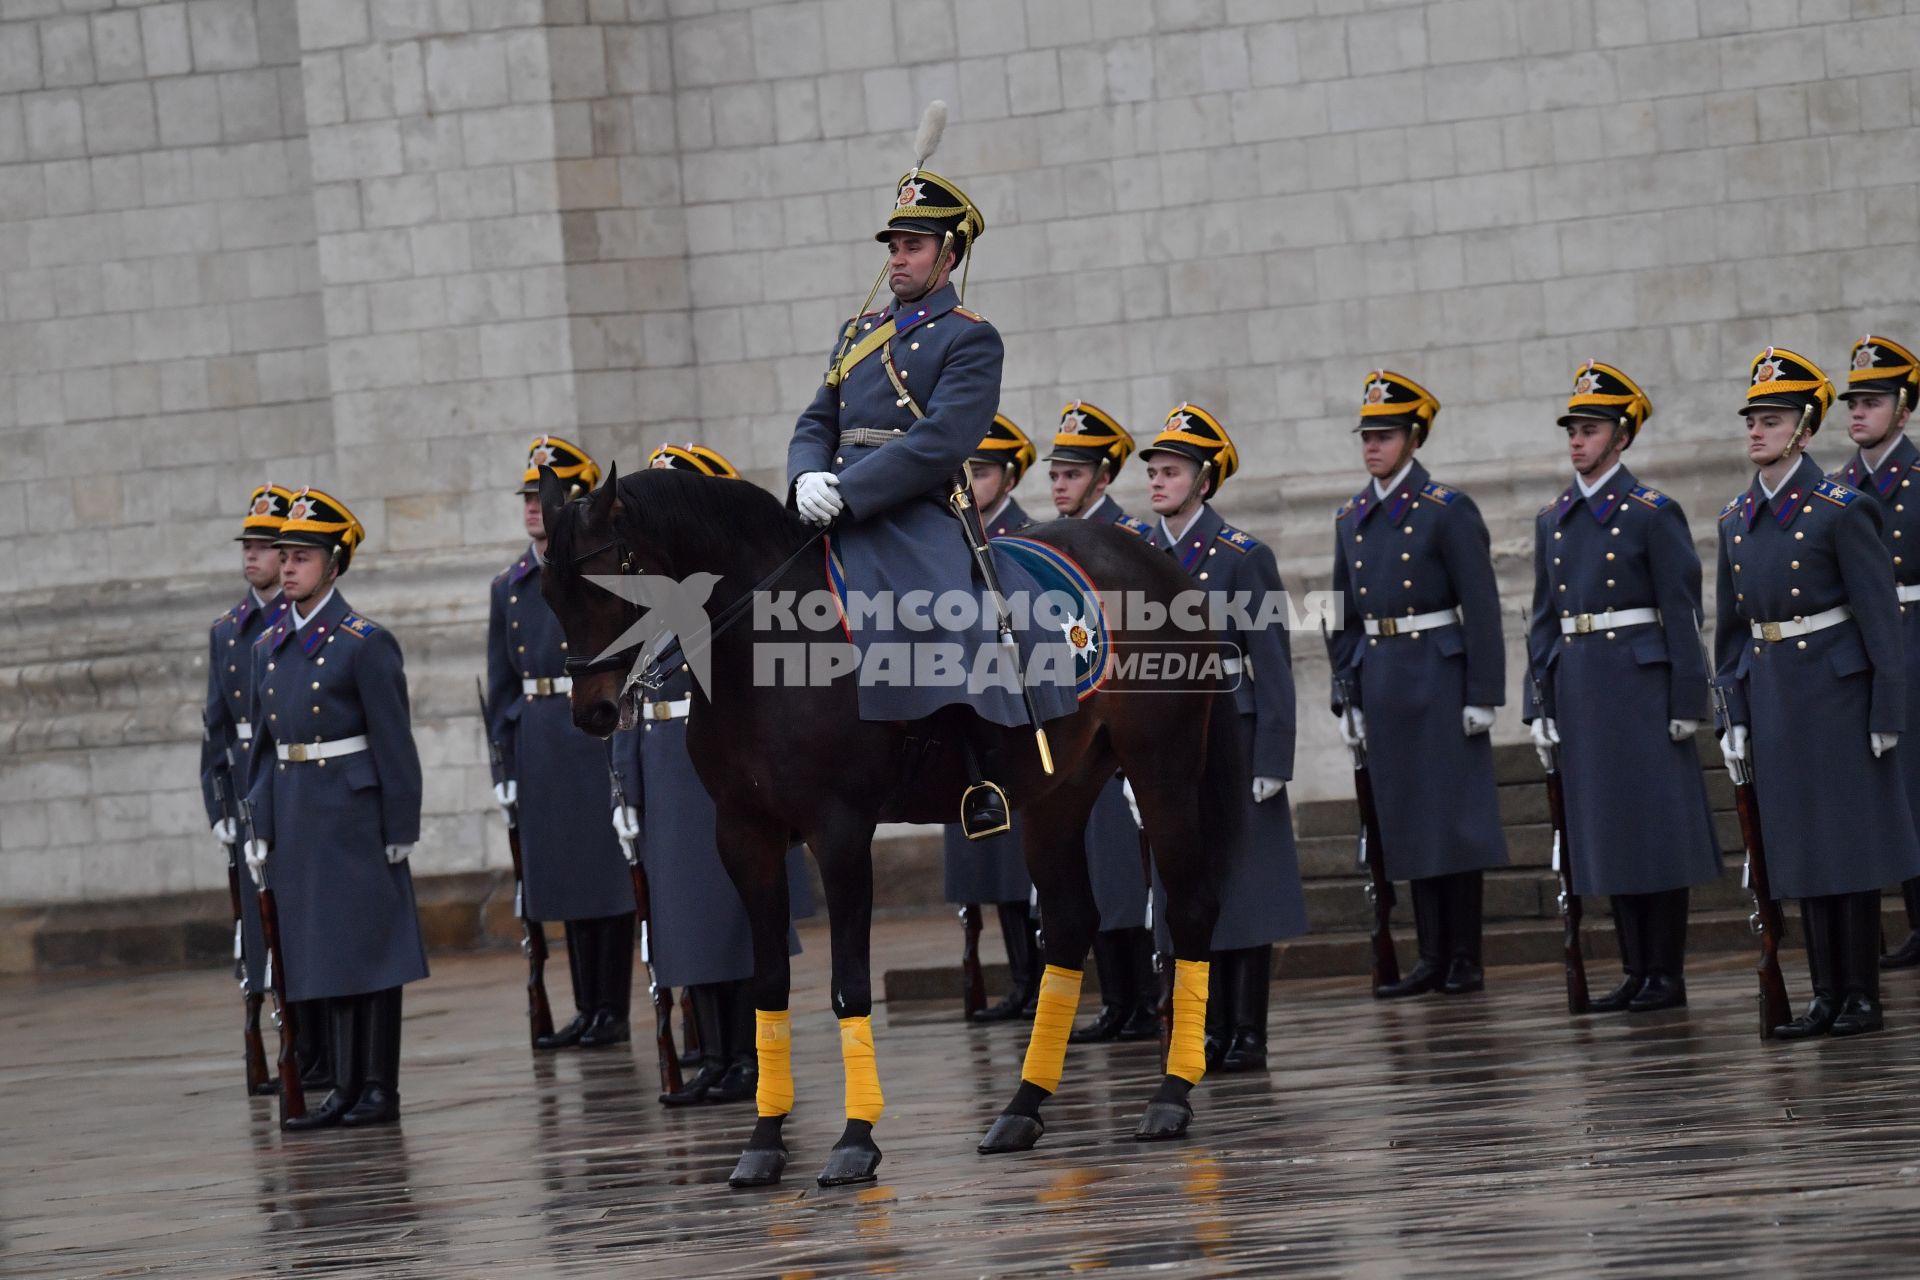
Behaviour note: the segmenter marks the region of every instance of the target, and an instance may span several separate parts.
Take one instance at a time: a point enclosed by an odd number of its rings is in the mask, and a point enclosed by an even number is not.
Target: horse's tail
[[[1232,692],[1224,691],[1214,693],[1209,709],[1205,762],[1200,788],[1200,830],[1203,852],[1212,873],[1209,879],[1217,891],[1228,854],[1244,836],[1246,791],[1251,786],[1239,725],[1240,716]]]

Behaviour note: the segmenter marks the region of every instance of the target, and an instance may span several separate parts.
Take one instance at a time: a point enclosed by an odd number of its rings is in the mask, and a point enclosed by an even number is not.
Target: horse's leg
[[[788,1156],[782,1135],[783,1122],[794,1104],[789,1003],[790,965],[788,951],[789,907],[785,860],[786,832],[784,825],[735,804],[719,806],[716,831],[721,858],[742,898],[749,919],[754,957],[754,972],[750,987],[754,1002],[758,1069],[756,1125],[728,1181],[735,1187],[755,1187],[779,1183]]]
[[[828,906],[832,954],[832,999],[840,1030],[844,1077],[846,1126],[816,1181],[823,1187],[874,1181],[882,1154],[871,1133],[884,1108],[873,1038],[870,954],[872,906],[872,818],[843,808],[830,815],[823,830],[812,835]]]
[[[1034,1146],[1045,1129],[1039,1107],[1059,1086],[1083,977],[1083,965],[1099,923],[1084,846],[1084,831],[1095,800],[1111,773],[1110,768],[1087,769],[1021,811],[1026,862],[1039,896],[1045,965],[1035,1017],[1018,1090],[977,1147],[982,1154],[1027,1150]]]

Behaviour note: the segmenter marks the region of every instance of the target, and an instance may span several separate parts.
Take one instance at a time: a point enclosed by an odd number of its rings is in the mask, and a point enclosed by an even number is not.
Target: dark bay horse
[[[871,1180],[881,1157],[871,1132],[882,1105],[871,1031],[872,836],[879,821],[952,822],[968,779],[961,735],[939,717],[909,724],[861,721],[854,674],[804,688],[756,679],[755,646],[804,640],[746,605],[750,593],[826,591],[826,558],[819,536],[765,491],[746,482],[657,469],[621,478],[612,467],[604,485],[570,502],[561,481],[543,468],[540,494],[549,538],[543,590],[567,637],[574,723],[598,737],[635,720],[634,652],[606,653],[644,613],[640,606],[587,580],[596,575],[719,575],[708,602],[710,675],[704,689],[695,681],[686,740],[695,767],[716,805],[719,852],[751,921],[759,1069],[758,1122],[730,1180],[738,1187],[778,1182],[787,1158],[780,1127],[792,1104],[786,850],[798,834],[817,860],[830,914],[833,1005],[841,1027],[848,1120],[818,1180],[824,1185]],[[1176,954],[1175,1023],[1167,1070],[1135,1134],[1143,1140],[1178,1136],[1192,1117],[1187,1093],[1202,1076],[1207,960],[1217,910],[1218,869],[1237,832],[1242,780],[1231,698],[1221,678],[1175,687],[1139,674],[1117,674],[1047,726],[1056,770],[1045,774],[1031,729],[1005,729],[994,773],[1023,817],[1025,858],[1040,901],[1047,969],[1018,1091],[979,1146],[982,1152],[1026,1150],[1041,1136],[1040,1103],[1058,1087],[1083,964],[1099,923],[1082,838],[1096,796],[1118,768],[1131,780],[1167,895],[1166,921]],[[1069,555],[1108,596],[1122,591],[1165,604],[1193,585],[1178,567],[1124,530],[1065,520],[1022,533]],[[1214,638],[1175,627],[1135,628],[1123,617],[1111,638],[1134,650],[1195,656]]]

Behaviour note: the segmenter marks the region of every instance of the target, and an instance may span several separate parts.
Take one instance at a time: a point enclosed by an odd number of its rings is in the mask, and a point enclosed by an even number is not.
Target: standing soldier
[[[1244,631],[1230,618],[1220,635],[1231,655],[1224,661],[1238,718],[1245,775],[1238,789],[1247,799],[1240,841],[1224,858],[1210,972],[1208,1065],[1223,1071],[1265,1070],[1273,942],[1304,934],[1308,927],[1286,786],[1293,772],[1296,722],[1289,638],[1283,625]],[[1246,592],[1256,613],[1285,591],[1272,550],[1245,533],[1227,525],[1209,502],[1238,468],[1238,452],[1219,420],[1197,406],[1182,404],[1168,415],[1165,427],[1140,454],[1147,464],[1150,506],[1158,518],[1148,540],[1171,556],[1210,595],[1225,601]]]
[[[1780,1038],[1857,1034],[1882,1028],[1878,964],[1881,887],[1920,874],[1920,849],[1895,747],[1904,725],[1907,695],[1893,567],[1880,537],[1880,506],[1849,486],[1826,478],[1804,448],[1833,401],[1833,386],[1815,364],[1790,350],[1769,347],[1754,359],[1744,408],[1748,460],[1758,468],[1752,485],[1723,509],[1719,522],[1716,646],[1717,678],[1728,694],[1730,722],[1720,744],[1728,759],[1751,760],[1773,893],[1801,900],[1814,998],[1804,1014],[1773,1032]]]
[[[1032,1015],[1038,995],[1041,969],[1038,923],[1031,908],[1032,885],[1027,872],[1018,818],[1013,816],[1002,833],[971,842],[961,824],[951,822],[943,829],[945,901],[955,905],[995,904],[1008,961],[1011,988],[1002,1000],[969,1016],[971,1021],[992,1023]],[[1011,494],[1035,459],[1036,450],[1026,434],[1004,415],[996,415],[988,432],[967,461],[975,502],[988,538],[1004,536],[1032,522]]]
[[[1572,396],[1559,423],[1566,431],[1576,478],[1537,518],[1527,704],[1535,745],[1549,768],[1557,747],[1565,781],[1567,822],[1574,890],[1582,896],[1610,895],[1625,977],[1612,993],[1589,1002],[1593,1012],[1643,1012],[1685,1005],[1684,958],[1690,887],[1717,879],[1720,861],[1694,735],[1705,712],[1708,679],[1699,637],[1702,569],[1683,510],[1673,499],[1638,483],[1621,460],[1652,411],[1649,398],[1625,373],[1592,360],[1576,373]]]
[[[558,437],[543,435],[532,441],[520,489],[530,547],[492,581],[488,638],[488,729],[502,751],[504,778],[495,784],[495,800],[513,821],[516,807],[522,845],[524,909],[529,922],[562,921],[577,1013],[565,1026],[534,1040],[534,1048],[603,1047],[629,1041],[635,902],[630,872],[607,816],[612,806],[606,748],[572,725],[570,703],[571,679],[564,674],[567,643],[539,588],[546,543],[539,489],[539,467],[548,466],[578,494],[591,490],[601,477],[598,467],[581,448]]]
[[[1336,542],[1333,583],[1345,610],[1333,657],[1354,692],[1354,705],[1337,709],[1348,744],[1366,743],[1389,876],[1411,881],[1420,961],[1400,982],[1378,987],[1377,997],[1402,997],[1434,991],[1457,994],[1482,990],[1482,879],[1485,869],[1507,865],[1507,851],[1499,817],[1489,729],[1505,696],[1499,602],[1487,529],[1473,502],[1461,491],[1433,482],[1414,456],[1427,439],[1440,404],[1430,392],[1402,375],[1382,370],[1368,376],[1357,426],[1370,483],[1335,512]]]
[[[402,986],[429,973],[407,859],[419,835],[422,785],[400,648],[391,633],[352,611],[336,588],[365,532],[346,505],[314,488],[301,489],[274,544],[282,550],[280,582],[290,607],[254,646],[250,720],[255,732],[249,767],[254,834],[246,849],[249,866],[268,877],[277,899],[287,993],[294,1000],[326,1000],[334,1089],[320,1106],[284,1125],[291,1130],[392,1123],[398,1119]]]
[[[661,988],[684,987],[690,992],[699,1044],[699,1070],[678,1091],[659,1095],[666,1106],[749,1101],[758,1083],[754,1006],[749,982],[753,973],[752,937],[746,910],[718,852],[715,806],[692,763],[685,738],[694,689],[685,662],[642,700],[639,727],[615,734],[613,751],[629,807],[614,812],[614,828],[621,838],[632,841],[645,868],[651,913],[647,933],[652,981]],[[703,444],[663,445],[649,457],[649,466],[737,480],[738,472],[725,457]],[[801,853],[797,847],[788,856],[789,906],[795,916],[811,914],[811,891]],[[790,934],[789,952],[798,954],[798,939]]]
[[[257,1027],[259,1001],[266,994],[265,945],[261,931],[258,898],[244,878],[233,799],[245,788],[245,754],[252,743],[252,727],[247,718],[252,642],[279,619],[286,606],[279,590],[279,556],[272,543],[284,521],[292,493],[270,482],[253,489],[238,540],[242,546],[242,571],[248,594],[212,624],[200,772],[206,810],[214,837],[230,860],[230,874],[242,878],[234,948],[249,1009],[249,1026]],[[297,1047],[304,1083],[316,1089],[328,1082],[317,1009],[296,1020],[301,1042]],[[272,1094],[278,1087],[270,1075],[254,1092]],[[228,761],[237,762],[237,778]]]
[[[1101,792],[1090,815],[1085,840],[1090,875],[1101,923],[1092,945],[1103,1005],[1095,1020],[1070,1034],[1073,1043],[1152,1039],[1158,1035],[1157,986],[1153,966],[1153,936],[1146,926],[1148,893],[1140,852],[1140,832],[1130,816],[1122,780],[1117,776]],[[1085,401],[1065,405],[1048,460],[1052,501],[1058,517],[1114,525],[1144,539],[1151,532],[1148,523],[1127,515],[1107,491],[1134,448],[1133,438],[1110,414]]]
[[[1920,719],[1920,607],[1910,607],[1920,600],[1920,568],[1903,565],[1914,544],[1905,534],[1920,536],[1920,503],[1914,504],[1915,520],[1906,517],[1911,480],[1920,452],[1904,433],[1920,390],[1920,362],[1904,345],[1870,334],[1855,344],[1851,355],[1847,390],[1840,395],[1849,406],[1849,435],[1858,447],[1852,461],[1832,477],[1877,499],[1882,514],[1882,537],[1892,560],[1901,615],[1909,720]],[[1883,970],[1920,966],[1920,879],[1909,878],[1902,886],[1910,932],[1908,939],[1892,953],[1881,958]],[[1910,746],[1906,753],[1897,753],[1910,802],[1920,806],[1920,752]]]

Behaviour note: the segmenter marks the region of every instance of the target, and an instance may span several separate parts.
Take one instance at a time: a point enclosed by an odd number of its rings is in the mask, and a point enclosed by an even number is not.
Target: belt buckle
[[[535,678],[535,692],[541,696],[549,696],[554,692],[553,685],[553,679],[549,677]]]
[[[1770,643],[1778,643],[1784,638],[1781,624],[1777,622],[1763,622],[1761,626],[1762,639]]]
[[[650,715],[657,720],[668,720],[672,718],[672,707],[669,701],[657,701],[650,704]]]
[[[301,763],[307,762],[308,758],[306,745],[301,743],[293,743],[288,745],[287,752],[287,757],[290,762]]]
[[[1397,636],[1399,628],[1397,621],[1391,617],[1379,619],[1380,634],[1389,637]]]
[[[1583,613],[1574,617],[1574,633],[1578,635],[1586,635],[1595,630],[1595,619],[1592,613]]]

